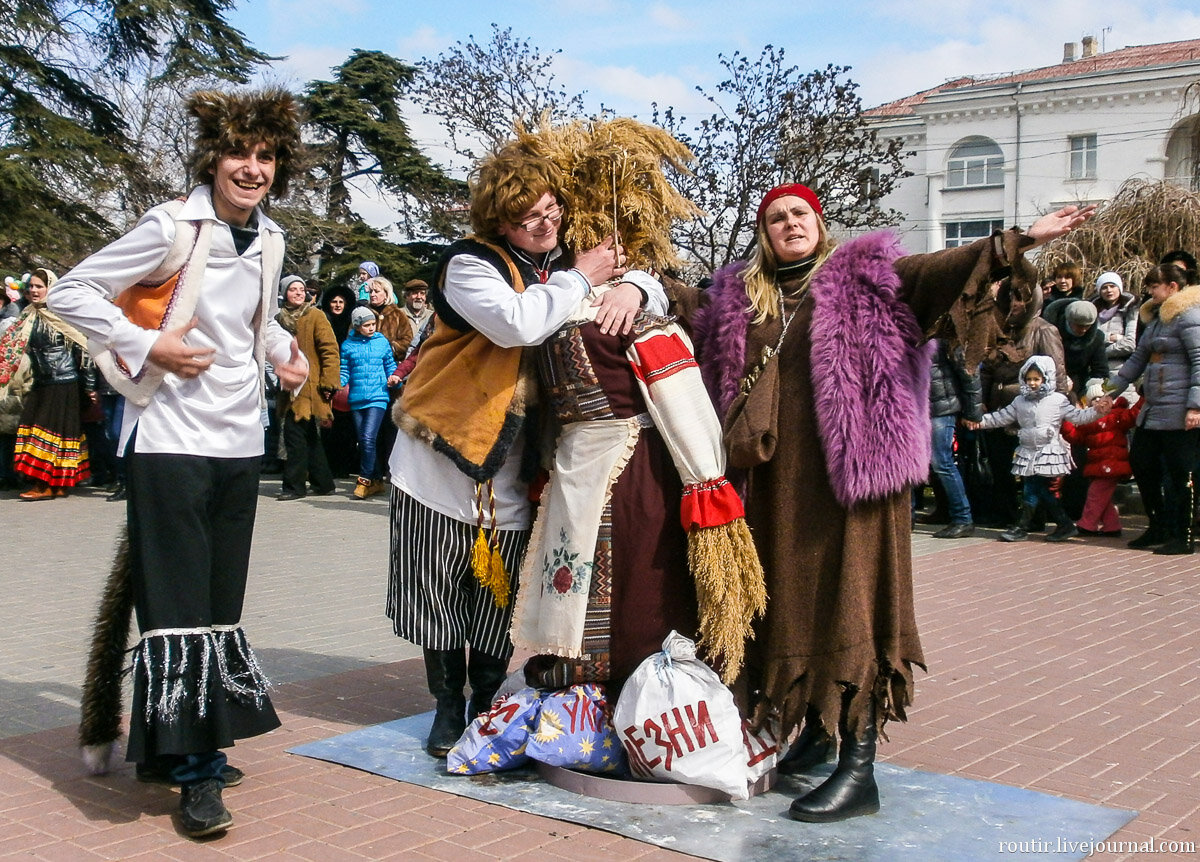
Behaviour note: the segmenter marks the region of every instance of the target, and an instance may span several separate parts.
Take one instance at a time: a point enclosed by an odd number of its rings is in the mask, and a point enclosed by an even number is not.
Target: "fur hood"
[[[1054,360],[1050,356],[1040,355],[1033,355],[1028,358],[1020,368],[1019,377],[1019,386],[1021,394],[1027,398],[1036,399],[1055,391],[1057,386],[1057,374]],[[1034,391],[1025,383],[1025,376],[1030,368],[1036,368],[1041,374],[1044,382]]]
[[[1154,319],[1156,314],[1164,324],[1170,324],[1175,317],[1187,310],[1200,304],[1200,286],[1188,286],[1173,295],[1160,304],[1143,303],[1139,312],[1140,318],[1143,324],[1147,324]]]

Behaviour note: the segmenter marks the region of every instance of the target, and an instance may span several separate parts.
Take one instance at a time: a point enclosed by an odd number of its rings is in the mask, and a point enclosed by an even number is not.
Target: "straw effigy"
[[[581,121],[553,127],[545,118],[536,127],[518,126],[515,144],[520,148],[553,161],[564,174],[563,192],[568,208],[564,242],[575,250],[591,249],[613,233],[614,223],[632,267],[662,269],[682,265],[671,242],[671,223],[697,216],[700,210],[671,184],[664,172],[664,165],[685,173],[692,156],[688,148],[664,130],[627,118]]]

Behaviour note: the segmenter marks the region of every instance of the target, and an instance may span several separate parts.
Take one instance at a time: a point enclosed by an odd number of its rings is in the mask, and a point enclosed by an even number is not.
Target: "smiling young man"
[[[220,749],[279,726],[264,678],[240,625],[255,514],[259,466],[264,437],[260,422],[265,360],[270,359],[284,389],[299,389],[309,370],[295,340],[276,322],[278,284],[283,258],[283,232],[261,209],[266,196],[286,191],[291,159],[300,142],[293,96],[279,89],[252,93],[197,92],[188,99],[188,109],[199,125],[189,168],[200,182],[183,201],[154,207],[128,234],[87,258],[61,280],[48,303],[55,312],[84,332],[101,368],[127,400],[118,446],[126,458],[128,481],[129,574],[140,639],[133,657],[134,692],[127,760],[137,763],[138,780],[181,785],[180,821],[184,833],[194,837],[224,831],[233,821],[220,796],[224,787],[242,780]],[[94,769],[104,771],[107,752],[94,751]]]

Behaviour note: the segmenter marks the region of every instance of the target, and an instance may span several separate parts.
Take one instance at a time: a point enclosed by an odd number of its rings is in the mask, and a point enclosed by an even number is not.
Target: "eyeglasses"
[[[519,223],[519,227],[525,231],[531,233],[540,228],[544,222],[548,222],[552,224],[558,224],[561,220],[565,209],[561,206],[557,206],[542,215],[536,216],[523,222]]]

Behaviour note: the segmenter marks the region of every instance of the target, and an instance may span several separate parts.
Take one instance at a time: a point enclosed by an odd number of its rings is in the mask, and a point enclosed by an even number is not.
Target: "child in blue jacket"
[[[357,307],[351,314],[352,332],[342,344],[340,377],[342,386],[349,386],[348,401],[358,438],[360,457],[360,473],[354,491],[356,497],[363,499],[380,492],[384,486],[377,464],[376,439],[389,402],[388,388],[399,384],[400,379],[395,376],[396,364],[390,342],[377,330],[377,319],[370,307]]]

